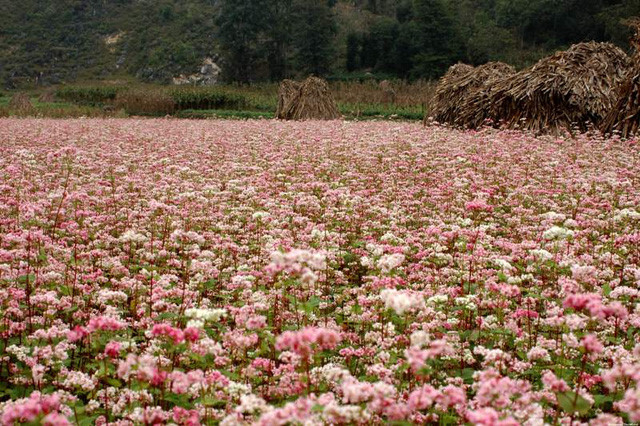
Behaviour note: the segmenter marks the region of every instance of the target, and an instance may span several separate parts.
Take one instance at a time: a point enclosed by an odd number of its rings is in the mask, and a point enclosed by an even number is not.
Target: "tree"
[[[461,44],[451,18],[447,13],[444,3],[440,0],[414,0],[414,19],[419,37],[417,44],[419,52],[413,57],[414,65],[411,73],[413,77],[434,78],[443,74],[450,64],[460,59],[461,55]]]
[[[269,5],[267,0],[223,0],[217,22],[219,29],[219,43],[224,56],[224,69],[228,79],[243,83],[251,82],[255,78],[257,65],[262,60],[260,38],[267,28],[267,16],[266,11]]]
[[[330,71],[334,52],[334,37],[336,33],[336,24],[332,9],[327,3],[314,0],[294,0],[292,18],[292,25],[294,56],[297,71],[306,74],[324,75]]]
[[[290,70],[291,26],[292,0],[268,0],[268,8],[264,11],[268,17],[267,21],[265,45],[265,50],[269,71],[269,78],[273,81],[277,81],[289,76]]]
[[[358,34],[354,32],[350,32],[347,36],[346,45],[346,67],[347,71],[352,72],[356,70],[360,67],[360,56],[361,38]]]

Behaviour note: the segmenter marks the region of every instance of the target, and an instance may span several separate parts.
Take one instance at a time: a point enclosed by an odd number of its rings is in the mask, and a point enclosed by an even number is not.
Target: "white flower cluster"
[[[455,299],[455,304],[459,306],[463,306],[466,309],[471,311],[475,311],[477,308],[476,300],[476,296],[472,295],[466,295],[468,296],[459,297]]]
[[[388,273],[392,270],[398,267],[403,263],[405,259],[404,255],[397,253],[386,255],[381,256],[377,263],[377,267],[384,273]]]
[[[546,240],[559,240],[566,239],[573,236],[574,232],[565,228],[554,226],[547,230],[543,234],[543,238]]]
[[[286,253],[278,251],[271,252],[271,263],[276,266],[283,267],[298,265],[305,263],[312,269],[321,270],[325,269],[326,265],[326,257],[324,253],[299,249],[295,249]]]
[[[66,388],[79,388],[85,391],[92,391],[95,387],[96,384],[93,379],[89,375],[79,371],[69,371],[62,384]]]
[[[119,237],[119,241],[123,243],[134,243],[141,244],[147,241],[147,237],[142,234],[137,232],[133,230],[127,230]]]
[[[106,289],[104,290],[100,290],[97,295],[97,301],[102,304],[106,304],[112,302],[118,303],[119,302],[125,302],[128,298],[127,294],[121,291],[115,291]]]
[[[448,295],[444,294],[439,294],[428,298],[427,301],[430,304],[435,304],[446,303],[448,300]]]
[[[385,303],[385,308],[394,310],[399,315],[403,315],[405,312],[420,309],[425,307],[424,299],[419,295],[391,289],[383,289],[380,294],[380,298]]]
[[[402,244],[405,242],[399,237],[398,237],[391,232],[390,231],[386,233],[380,238],[380,241],[387,243],[398,244]]]
[[[500,269],[509,271],[510,270],[514,269],[514,267],[507,261],[503,259],[497,258],[495,259],[493,259],[494,264],[500,268]]]
[[[241,396],[251,394],[251,386],[246,384],[230,381],[229,385],[226,387],[226,391],[230,396],[240,398]]]
[[[257,220],[261,220],[270,217],[270,215],[268,212],[262,211],[257,211],[252,214],[252,219]]]
[[[202,328],[204,327],[205,322],[210,321],[217,322],[226,315],[227,311],[224,309],[210,309],[190,308],[185,311],[186,316],[192,319],[187,323],[187,327]]]
[[[566,218],[567,217],[563,214],[554,212],[555,211],[550,211],[540,215],[540,217],[554,222],[563,222]]]
[[[640,219],[640,213],[633,209],[627,208],[625,209],[619,210],[614,217],[614,221],[619,222],[626,220],[635,220]]]
[[[417,330],[412,333],[410,337],[411,345],[413,347],[422,347],[428,344],[431,340],[429,333],[423,330]]]
[[[531,255],[535,256],[534,257],[540,261],[545,261],[549,260],[553,258],[553,256],[549,251],[542,249],[535,249],[530,251]]]

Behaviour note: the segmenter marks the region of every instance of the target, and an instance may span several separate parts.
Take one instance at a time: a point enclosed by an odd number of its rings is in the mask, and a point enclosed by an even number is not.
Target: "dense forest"
[[[143,81],[169,82],[174,75],[196,72],[205,57],[212,57],[223,68],[223,76],[227,81],[246,82],[273,80],[312,73],[335,78],[359,78],[369,72],[381,78],[436,78],[451,64],[460,61],[476,64],[498,59],[522,68],[549,53],[576,42],[589,40],[612,41],[626,49],[630,30],[621,23],[624,18],[640,14],[640,0],[259,0],[20,0],[0,0],[0,79],[6,88],[26,83],[49,84],[67,81],[132,76]]]

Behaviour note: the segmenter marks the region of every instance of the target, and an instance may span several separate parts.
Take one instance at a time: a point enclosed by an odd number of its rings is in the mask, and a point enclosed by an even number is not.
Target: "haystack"
[[[300,83],[288,79],[284,79],[280,84],[278,94],[278,100],[277,109],[275,115],[276,119],[285,119],[285,112],[292,100],[298,95],[300,88]]]
[[[452,124],[465,128],[477,128],[482,126],[489,120],[496,120],[496,111],[494,111],[488,101],[491,92],[498,83],[508,78],[516,73],[515,68],[505,63],[499,62],[490,62],[474,68],[468,73],[462,76],[459,80],[460,87],[464,87],[465,91],[456,108],[457,113]]]
[[[640,61],[636,60],[636,64],[623,83],[618,88],[616,92],[616,101],[609,113],[604,119],[601,126],[601,130],[606,134],[618,134],[625,139],[636,135],[640,135]]]
[[[382,91],[382,103],[389,104],[395,104],[397,97],[396,91],[393,88],[391,84],[388,80],[384,80],[379,83],[379,86]]]
[[[313,76],[306,79],[300,86],[296,94],[291,98],[282,115],[282,118],[288,120],[305,120],[309,119],[322,120],[328,120],[337,119],[341,116],[338,110],[337,105],[329,89],[328,84],[323,80]]]
[[[29,110],[33,108],[30,98],[28,94],[23,92],[19,92],[14,94],[11,98],[9,102],[9,108],[21,111],[25,111]]]
[[[473,72],[474,67],[466,64],[458,63],[450,67],[445,75],[440,80],[436,88],[430,113],[430,115],[436,122],[453,124],[458,114],[458,109],[465,97],[469,88],[463,84],[464,79]]]
[[[51,90],[44,91],[46,92],[41,93],[39,97],[38,98],[38,102],[45,103],[50,103],[55,102],[55,92]]]
[[[494,118],[503,121],[507,128],[516,128],[541,133],[559,133],[576,129],[586,132],[590,125],[599,125],[615,103],[615,89],[624,79],[631,65],[630,59],[622,50],[610,43],[589,42],[574,45],[566,51],[560,52],[541,60],[533,66],[497,83],[489,93],[488,102]]]

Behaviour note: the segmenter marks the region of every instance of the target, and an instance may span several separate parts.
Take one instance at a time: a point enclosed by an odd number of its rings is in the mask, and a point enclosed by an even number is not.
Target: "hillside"
[[[322,2],[315,0],[25,0],[0,0],[0,80],[6,88],[34,84],[45,85],[80,80],[122,77],[164,83],[170,82],[175,75],[196,73],[204,58],[211,57],[220,65],[227,80],[245,82],[279,79],[286,76],[311,73],[339,76],[360,75],[368,71],[390,78],[431,78],[439,76],[450,64],[460,60],[475,64],[498,59],[521,67],[552,51],[582,40],[608,40],[626,47],[627,29],[619,23],[622,17],[640,14],[640,0],[588,0],[584,1],[516,0],[359,0]]]

